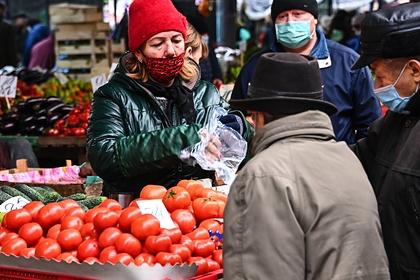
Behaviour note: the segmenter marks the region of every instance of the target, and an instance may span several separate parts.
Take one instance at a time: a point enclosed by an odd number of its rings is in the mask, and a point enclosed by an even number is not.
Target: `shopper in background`
[[[185,44],[187,37],[187,21],[175,8],[170,0],[160,0],[152,2],[147,0],[135,0],[129,8],[129,52],[121,57],[118,67],[110,81],[95,92],[92,107],[92,111],[87,134],[87,144],[88,158],[94,170],[104,181],[104,192],[109,195],[125,193],[137,195],[143,186],[152,183],[171,187],[183,178],[200,178],[212,176],[209,172],[204,171],[198,166],[189,166],[179,159],[180,151],[199,142],[198,130],[204,125],[213,109],[224,105],[216,89],[211,83],[203,82],[190,88],[184,86],[197,79],[196,69],[192,68],[190,63],[186,63]],[[227,125],[241,133],[245,139],[250,139],[252,131],[241,114],[232,112],[229,116],[234,118],[236,122],[226,122]],[[207,148],[209,156],[219,157],[217,141],[213,141]]]
[[[52,31],[46,38],[36,43],[32,49],[31,54],[30,61],[28,67],[29,69],[38,68],[49,70],[53,68],[55,64],[55,39],[54,34]]]
[[[375,92],[379,98],[389,110],[385,116],[372,125],[366,138],[357,143],[355,151],[366,171],[377,196],[385,246],[389,260],[391,275],[393,280],[399,280],[420,279],[420,3],[409,3],[387,9],[383,9],[367,15],[362,24],[361,43],[361,56],[353,68],[359,68],[369,65],[376,76],[375,83]]]
[[[7,7],[6,4],[3,0],[0,0],[0,37],[1,41],[0,46],[0,69],[6,66],[17,66],[17,59],[16,42],[15,35],[16,37],[15,31],[13,27],[10,23],[5,21],[4,17],[5,17]]]
[[[21,62],[23,61],[23,56],[24,52],[25,42],[29,32],[28,27],[29,18],[28,17],[25,13],[19,13],[13,16],[13,25],[15,26],[16,32],[16,42],[18,57],[18,61]]]
[[[35,45],[36,44],[49,36],[50,32],[49,27],[37,19],[29,19],[28,23],[29,29],[28,35],[25,41],[24,51],[23,58],[23,63],[22,61],[23,66],[28,67],[31,58],[32,50]]]
[[[277,43],[272,46],[271,50],[265,50],[253,56],[243,68],[236,82],[232,95],[232,99],[247,99],[247,89],[256,65],[261,55],[266,52],[290,52],[310,55],[317,58],[321,71],[324,88],[324,96],[325,100],[335,104],[338,110],[331,118],[337,140],[346,141],[349,145],[357,140],[366,136],[368,126],[381,115],[379,103],[373,92],[373,86],[370,71],[367,67],[355,71],[351,71],[351,67],[358,57],[357,53],[346,47],[330,40],[326,39],[324,34],[317,28],[318,8],[316,0],[274,0],[271,11],[272,19],[275,25]]]
[[[252,151],[253,157],[240,172],[231,187],[224,215],[224,237],[223,258],[225,279],[282,279],[305,280],[349,279],[372,280],[389,279],[387,260],[381,236],[381,231],[375,195],[361,164],[344,142],[336,142],[329,115],[336,113],[336,107],[331,103],[322,100],[322,86],[320,72],[316,59],[292,53],[268,53],[261,56],[248,89],[249,99],[230,101],[232,107],[251,111],[256,125],[256,135],[253,141]]]

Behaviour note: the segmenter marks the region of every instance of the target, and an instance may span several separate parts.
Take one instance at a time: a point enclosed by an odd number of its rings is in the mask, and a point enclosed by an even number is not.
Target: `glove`
[[[238,116],[234,114],[228,114],[224,116],[222,116],[218,119],[221,123],[230,128],[236,131],[241,135],[243,134],[244,130],[244,125],[242,120],[241,117]]]

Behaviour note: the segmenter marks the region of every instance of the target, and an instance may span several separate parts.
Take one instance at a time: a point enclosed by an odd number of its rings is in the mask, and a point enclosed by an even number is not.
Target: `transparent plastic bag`
[[[180,159],[190,164],[198,163],[203,170],[214,170],[219,178],[220,178],[227,184],[231,184],[235,178],[235,174],[240,164],[246,156],[247,148],[247,143],[238,132],[226,126],[219,121],[219,118],[227,114],[226,110],[220,107],[216,107],[210,114],[207,124],[198,132],[201,140],[200,142],[181,151]],[[206,149],[211,142],[217,142],[218,150],[220,154],[219,159],[213,160]]]

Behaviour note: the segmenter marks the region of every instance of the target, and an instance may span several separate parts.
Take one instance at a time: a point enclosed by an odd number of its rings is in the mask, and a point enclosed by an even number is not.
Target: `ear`
[[[192,47],[187,47],[185,51],[185,56],[188,57],[192,57]]]
[[[413,59],[409,61],[408,64],[412,71],[412,75],[415,82],[420,83],[420,61]]]
[[[139,50],[138,50],[134,52],[135,57],[136,56],[140,63],[142,63],[144,59],[144,57],[143,53]]]
[[[260,112],[253,112],[253,116],[255,113],[255,128],[260,129],[258,128],[263,128],[265,124],[265,120],[264,113]]]

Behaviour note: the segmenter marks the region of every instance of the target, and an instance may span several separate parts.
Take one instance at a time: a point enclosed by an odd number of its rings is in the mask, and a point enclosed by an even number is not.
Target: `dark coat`
[[[412,112],[408,114],[401,114],[389,111],[386,116],[373,124],[366,138],[358,142],[354,149],[362,163],[374,188],[377,197],[380,217],[382,225],[385,247],[389,260],[392,280],[420,280],[420,92],[418,92],[407,105],[407,109]]]
[[[1,40],[0,49],[0,68],[3,68],[5,66],[17,66],[17,51],[16,44],[15,31],[14,27],[10,24],[4,21],[0,17],[0,36]]]

